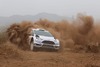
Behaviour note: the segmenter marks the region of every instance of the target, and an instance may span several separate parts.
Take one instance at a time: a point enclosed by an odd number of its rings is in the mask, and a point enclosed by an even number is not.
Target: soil
[[[61,52],[57,52],[43,51],[26,51],[20,50],[21,54],[20,57],[15,58],[13,57],[14,58],[9,58],[5,57],[1,58],[0,63],[0,67],[100,67],[100,54],[98,53],[83,53],[85,52],[80,53],[76,53],[69,50],[65,50]]]

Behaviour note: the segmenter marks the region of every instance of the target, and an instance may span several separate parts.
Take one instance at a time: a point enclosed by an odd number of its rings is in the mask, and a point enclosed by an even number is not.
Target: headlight
[[[59,43],[57,42],[54,43],[57,45],[59,45]]]
[[[35,42],[41,43],[42,39],[40,37],[36,37]]]
[[[59,45],[59,40],[57,38],[55,41],[56,46],[57,45]]]
[[[41,40],[37,39],[35,39],[35,42],[40,43],[41,43]]]

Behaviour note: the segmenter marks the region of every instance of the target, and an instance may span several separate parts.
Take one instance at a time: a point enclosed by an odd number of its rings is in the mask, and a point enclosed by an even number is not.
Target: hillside
[[[19,15],[15,15],[8,17],[0,17],[0,22],[3,24],[0,24],[0,26],[2,26],[13,23],[17,22],[28,21],[36,21],[42,19],[47,19],[53,21],[58,21],[65,20],[69,20],[70,18],[62,16],[61,16],[54,14],[44,13],[40,13],[36,15],[27,15],[23,16]]]

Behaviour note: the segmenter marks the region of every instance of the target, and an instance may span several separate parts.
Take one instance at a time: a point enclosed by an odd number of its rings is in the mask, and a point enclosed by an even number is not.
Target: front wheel
[[[30,50],[33,51],[34,49],[34,45],[32,41],[30,44]]]

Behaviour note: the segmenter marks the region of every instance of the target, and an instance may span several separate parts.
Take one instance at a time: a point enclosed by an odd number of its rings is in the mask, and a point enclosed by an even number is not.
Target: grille
[[[41,43],[50,44],[56,44],[54,42],[50,41],[44,41]]]
[[[51,45],[43,45],[43,47],[52,47],[53,49],[53,46]]]

